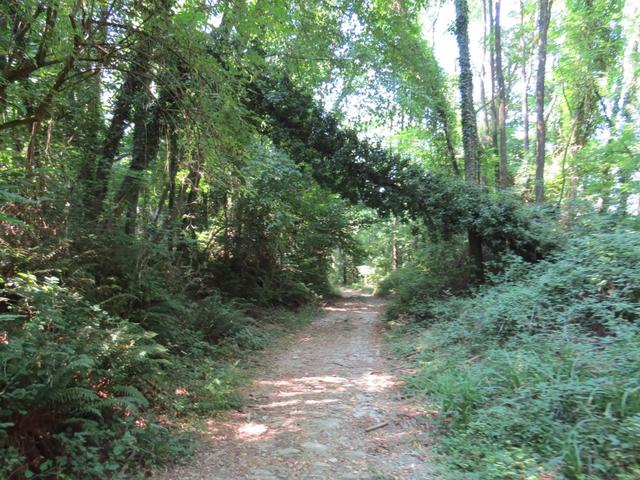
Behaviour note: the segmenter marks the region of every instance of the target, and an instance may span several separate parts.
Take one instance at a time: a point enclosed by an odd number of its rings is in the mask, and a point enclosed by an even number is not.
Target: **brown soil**
[[[246,405],[243,409],[209,421],[204,447],[190,464],[153,477],[160,480],[235,479],[271,480],[284,479],[365,479],[369,480],[412,479],[433,479],[426,446],[428,437],[417,421],[418,411],[400,397],[399,367],[393,364],[384,349],[382,336],[383,326],[379,318],[384,304],[378,299],[361,295],[343,298],[324,308],[325,312],[310,325],[287,339],[265,354],[261,371],[247,390]],[[373,426],[382,426],[368,432]]]

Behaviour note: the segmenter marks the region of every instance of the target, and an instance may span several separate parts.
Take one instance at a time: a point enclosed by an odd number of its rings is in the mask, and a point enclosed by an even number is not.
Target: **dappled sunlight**
[[[298,416],[301,415],[305,415],[308,413],[304,410],[291,410],[291,411],[287,413],[290,415],[294,415]]]
[[[296,377],[264,379],[255,382],[255,386],[265,390],[261,396],[253,398],[253,403],[247,406],[255,413],[255,421],[252,414],[238,414],[235,419],[223,424],[214,422],[209,423],[210,439],[215,440],[231,440],[247,442],[269,442],[281,434],[301,431],[303,425],[309,422],[312,417],[317,419],[324,406],[353,404],[357,398],[374,393],[380,393],[397,385],[397,380],[391,374],[369,371],[356,373],[349,369],[343,375],[323,374]],[[369,416],[375,421],[376,414],[372,411]],[[332,364],[326,369],[335,369]]]
[[[353,385],[347,378],[333,375],[327,375],[323,376],[303,377],[282,380],[266,380],[255,382],[259,385],[266,386],[280,387],[278,391],[271,394],[277,398],[286,398],[300,396],[319,394],[326,392],[343,392],[348,388]],[[258,408],[262,407],[258,404]]]
[[[260,467],[255,470],[244,470],[241,478],[261,478],[263,469],[272,472],[285,465],[289,468],[326,468],[342,459],[349,472],[367,472],[376,458],[392,458],[402,464],[402,478],[414,478],[416,455],[401,453],[406,446],[414,444],[418,427],[417,417],[422,412],[399,409],[397,389],[400,381],[387,367],[382,359],[379,332],[375,326],[379,304],[347,301],[324,308],[328,313],[320,318],[268,367],[268,373],[252,383],[246,407],[227,415],[224,421],[213,421],[208,424],[209,438],[214,442],[210,451],[216,452],[231,448],[245,458],[253,459],[252,465]],[[292,478],[303,478],[296,473]],[[294,470],[285,470],[293,475]]]
[[[235,427],[232,421],[225,422],[212,419],[206,420],[208,439],[216,441],[222,441],[231,438],[236,435],[233,434]]]
[[[267,432],[269,429],[266,425],[250,422],[250,423],[243,425],[237,429],[238,437],[243,438],[252,439],[257,436],[260,436]]]
[[[207,421],[207,428],[208,438],[213,441],[220,442],[240,441],[241,442],[263,442],[268,441],[280,434],[287,432],[297,432],[301,430],[300,426],[297,422],[296,418],[286,418],[282,422],[272,423],[257,420],[253,421],[247,416],[238,415],[231,418],[227,421],[221,421],[211,420]]]
[[[351,288],[343,287],[339,290],[344,300],[348,300],[356,298],[371,297],[375,296],[371,293],[367,293],[360,290],[355,289]]]
[[[256,405],[252,405],[253,408],[268,409],[278,408],[290,406],[295,405],[300,403],[300,400],[295,400],[283,401],[273,402],[266,404]]]
[[[256,382],[259,385],[263,386],[267,386],[284,387],[293,385],[292,380],[284,380],[270,381],[265,380]]]
[[[339,402],[340,400],[336,398],[331,398],[331,399],[311,400],[305,400],[304,403],[310,405],[326,404],[335,403]]]
[[[282,430],[290,432],[300,432],[302,429],[296,418],[288,418],[283,421],[281,429]]]
[[[397,384],[397,380],[393,376],[389,374],[371,373],[367,373],[355,381],[354,384],[361,389],[368,392],[380,392],[390,388]]]
[[[342,303],[339,305],[328,305],[323,308],[324,311],[333,313],[336,312],[344,312],[349,314],[349,316],[360,314],[368,314],[376,312],[379,310],[379,307],[374,305],[368,305],[357,302],[352,304],[348,303]]]
[[[313,385],[317,384],[318,382],[331,383],[343,383],[347,382],[346,378],[329,375],[327,376],[307,377],[303,377],[300,381],[306,384]]]
[[[248,406],[255,414],[235,414],[227,422],[207,421],[209,438],[216,441],[268,442],[285,433],[292,433],[301,431],[304,424],[308,423],[312,417],[317,418],[323,407],[351,402],[359,396],[381,392],[396,385],[395,379],[391,375],[368,371],[356,376],[318,375],[279,379],[260,380],[255,383],[263,388],[272,389],[267,396],[261,397]],[[373,411],[370,418],[375,419]]]
[[[323,383],[344,383],[348,381],[345,378],[332,375],[322,376],[302,377],[284,380],[265,380],[257,382],[257,384],[261,385],[281,387],[284,386],[294,386],[302,384],[311,386]]]
[[[291,391],[279,392],[275,394],[275,396],[281,398],[285,398],[303,395],[313,394],[318,392],[309,391],[297,390],[295,391]]]

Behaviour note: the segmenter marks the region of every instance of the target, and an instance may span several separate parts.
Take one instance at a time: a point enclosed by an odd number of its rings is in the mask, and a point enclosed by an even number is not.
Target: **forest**
[[[640,0],[7,0],[0,2],[0,479],[57,479],[150,478],[157,469],[187,461],[200,445],[197,422],[243,404],[240,392],[262,350],[306,325],[346,286],[384,298],[386,345],[413,368],[404,378],[403,396],[436,412],[428,419],[435,479],[640,479]],[[426,478],[402,476],[361,476],[365,478]]]

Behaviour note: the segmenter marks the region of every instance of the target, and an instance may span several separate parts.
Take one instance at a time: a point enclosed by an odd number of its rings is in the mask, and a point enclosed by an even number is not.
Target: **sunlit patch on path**
[[[156,477],[160,479],[249,479],[264,480],[287,479],[434,479],[429,467],[427,443],[428,437],[416,420],[422,412],[400,400],[399,380],[383,348],[379,315],[383,304],[372,297],[351,297],[325,307],[325,314],[280,347],[276,347],[266,356],[264,369],[247,390],[245,406],[221,419],[212,419],[207,424],[208,430],[207,441],[201,454],[189,465]]]

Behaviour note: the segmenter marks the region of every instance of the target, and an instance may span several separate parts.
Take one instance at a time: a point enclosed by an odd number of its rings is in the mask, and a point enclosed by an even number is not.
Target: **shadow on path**
[[[201,454],[189,465],[156,477],[160,479],[222,479],[227,480],[246,479],[265,480],[288,479],[433,479],[426,456],[424,436],[416,420],[418,412],[400,399],[399,382],[383,349],[382,328],[379,318],[384,303],[372,297],[352,295],[324,307],[324,314],[281,346],[265,354],[263,370],[251,384],[244,408],[221,419],[209,419],[206,445]],[[369,433],[366,429],[387,424]]]

